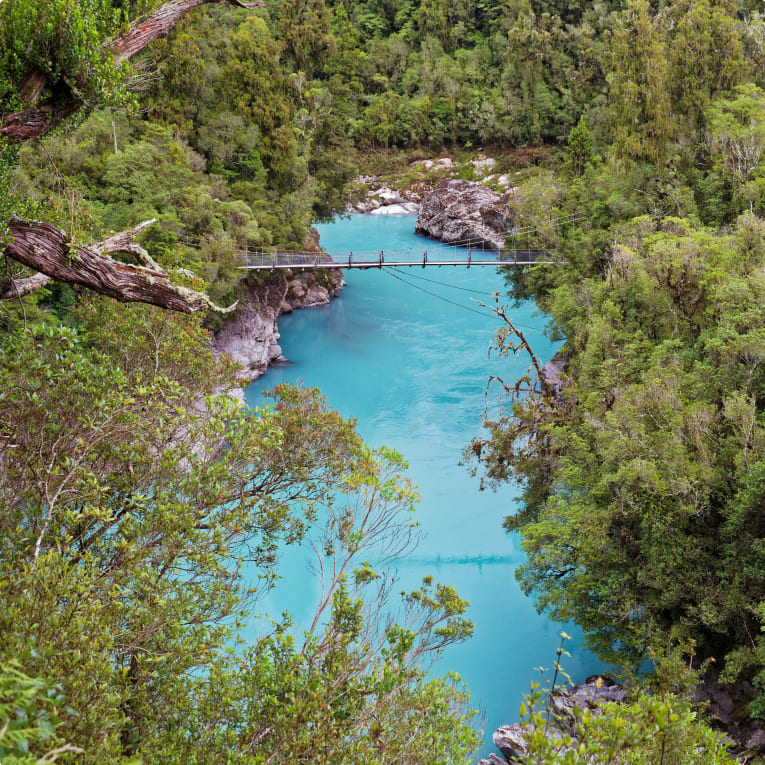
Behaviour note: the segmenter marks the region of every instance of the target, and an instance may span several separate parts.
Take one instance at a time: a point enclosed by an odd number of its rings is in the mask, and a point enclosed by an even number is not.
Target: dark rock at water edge
[[[741,680],[731,683],[719,683],[719,674],[715,670],[708,672],[704,680],[697,688],[693,699],[706,705],[713,726],[724,732],[734,744],[733,750],[740,754],[765,753],[765,720],[751,718],[749,706],[756,696],[758,692],[750,682]]]
[[[487,759],[481,759],[478,763],[478,765],[508,765],[507,760],[495,754],[496,753],[491,753]]]
[[[503,249],[505,237],[512,229],[512,211],[508,204],[514,192],[510,191],[500,195],[479,183],[453,179],[447,179],[438,184],[435,188],[423,201],[415,228],[416,233],[450,244],[457,244],[499,251]]]
[[[541,370],[542,375],[545,381],[550,387],[557,401],[561,401],[563,397],[563,391],[566,381],[564,377],[568,364],[568,358],[562,351],[558,351],[549,362],[544,365]]]
[[[748,712],[748,705],[755,696],[755,689],[750,683],[741,681],[729,684],[720,684],[716,674],[711,672],[695,691],[695,700],[706,705],[712,725],[726,734],[731,753],[746,762],[752,755],[765,753],[765,727],[762,720],[751,719]],[[566,733],[575,739],[576,729],[573,707],[587,708],[597,713],[598,706],[608,702],[623,703],[627,695],[626,689],[608,678],[591,675],[583,684],[575,686],[570,690],[553,692],[551,705],[554,722],[546,735],[559,741]],[[493,735],[493,741],[505,759],[493,753],[489,758],[479,761],[478,765],[504,765],[523,761],[527,753],[527,728],[521,724],[502,725]]]

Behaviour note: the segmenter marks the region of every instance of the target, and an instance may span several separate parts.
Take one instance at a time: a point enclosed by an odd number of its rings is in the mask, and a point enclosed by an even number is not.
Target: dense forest
[[[765,364],[765,21],[755,0],[606,1],[508,0],[269,0],[263,4],[193,0],[3,0],[0,4],[0,377],[0,758],[4,762],[468,763],[477,748],[476,714],[458,677],[430,678],[432,657],[471,634],[465,603],[453,589],[429,579],[399,598],[386,587],[385,565],[412,543],[416,497],[399,454],[367,448],[350,422],[328,409],[318,391],[281,387],[264,410],[241,409],[219,392],[235,384],[234,366],[212,355],[208,339],[247,284],[234,255],[238,248],[301,247],[311,221],[329,218],[364,191],[354,180],[362,173],[381,173],[403,186],[412,181],[411,161],[445,152],[466,160],[485,150],[516,180],[510,203],[515,226],[534,228],[523,243],[553,249],[560,263],[507,274],[508,301],[533,298],[547,314],[567,365],[559,392],[537,380],[530,395],[515,396],[467,451],[489,486],[520,480],[523,508],[505,524],[521,535],[528,560],[517,573],[524,589],[557,619],[577,621],[600,658],[637,672],[650,659],[658,668],[635,686],[630,704],[582,721],[579,750],[545,736],[550,712],[538,690],[520,710],[532,733],[529,762],[731,762],[689,697],[702,676],[746,684],[752,695],[741,717],[765,719]],[[323,551],[329,576],[313,629],[299,641],[284,614],[253,644],[242,635],[274,577],[282,548],[304,538]],[[528,350],[510,325],[496,337],[501,354]],[[546,224],[574,213],[577,225]],[[130,238],[114,235],[154,220]]]

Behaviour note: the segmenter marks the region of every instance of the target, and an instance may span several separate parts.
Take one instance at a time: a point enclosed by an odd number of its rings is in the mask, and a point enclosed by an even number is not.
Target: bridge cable
[[[428,278],[411,273],[407,273],[407,277],[429,282],[440,285],[463,291],[490,297],[492,297],[494,293],[467,288],[441,281]]]
[[[492,318],[493,314],[488,314],[484,312],[459,303],[406,280],[387,267],[382,269],[391,276],[403,282],[413,288],[421,291],[447,303],[463,309],[477,314],[485,318]],[[530,330],[540,332],[544,332],[544,330],[531,326],[513,322],[514,325]]]
[[[449,299],[427,289],[408,281],[391,270],[385,267],[384,271],[394,278],[404,283],[413,288],[421,291],[447,303],[463,309],[477,314],[485,318],[492,318],[490,314],[484,312],[470,307]]]

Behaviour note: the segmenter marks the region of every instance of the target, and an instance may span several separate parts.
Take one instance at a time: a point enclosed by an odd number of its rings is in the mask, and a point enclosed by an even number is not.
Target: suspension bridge
[[[443,248],[439,248],[434,256],[425,250],[420,254],[412,250],[401,250],[331,253],[289,252],[259,252],[242,254],[239,268],[251,270],[304,269],[320,270],[388,268],[461,266],[469,268],[473,266],[526,266],[555,263],[548,250],[509,250],[493,251],[495,259],[486,259],[486,250],[473,251],[469,247],[466,258],[443,258]]]
[[[488,293],[466,286],[409,273],[407,277],[402,276],[400,269],[422,267],[475,267],[532,266],[561,263],[560,255],[551,250],[511,248],[499,250],[487,247],[485,240],[465,240],[456,242],[442,243],[434,242],[431,250],[415,248],[380,250],[328,252],[252,249],[246,244],[237,250],[241,269],[274,272],[281,269],[333,270],[378,269],[413,288],[444,302],[493,320],[495,316],[488,305],[473,297],[474,307],[458,302],[432,290],[440,287],[480,295],[485,299],[496,299],[497,292]],[[582,211],[543,222],[549,227],[558,228],[568,225],[573,226],[585,217]],[[542,227],[538,224],[522,228],[516,228],[507,235],[510,240],[540,232]],[[541,328],[515,323],[531,331],[543,332]],[[428,283],[429,288],[421,283]]]
[[[430,267],[467,267],[531,266],[557,263],[553,252],[545,249],[507,249],[497,250],[487,247],[485,240],[467,239],[448,243],[435,243],[431,251],[411,248],[406,249],[328,252],[240,250],[240,268],[250,270],[303,269],[318,269],[334,270]],[[545,225],[555,229],[568,225],[572,226],[583,219],[584,213],[580,211],[546,221]],[[540,224],[513,229],[508,235],[511,240],[537,233],[541,230]],[[488,252],[492,252],[493,258],[486,257]]]

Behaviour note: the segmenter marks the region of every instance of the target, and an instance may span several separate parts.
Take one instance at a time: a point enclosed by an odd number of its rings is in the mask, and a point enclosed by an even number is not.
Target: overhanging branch
[[[40,272],[29,278],[0,280],[0,300],[16,298],[40,288],[52,278],[86,287],[124,302],[143,302],[186,313],[204,310],[228,312],[236,306],[225,309],[216,306],[202,293],[174,284],[162,268],[137,244],[131,241],[141,227],[86,247],[73,246],[64,233],[50,224],[24,221],[14,218],[7,225],[13,240],[5,249],[6,256]],[[85,105],[79,96],[65,83],[49,83],[42,69],[32,68],[19,87],[19,97],[25,109],[0,117],[0,136],[15,144],[42,137]],[[240,0],[167,0],[142,20],[133,24],[124,36],[104,43],[104,47],[113,57],[118,66],[159,38],[168,34],[187,13],[212,1],[249,9],[263,6],[264,2],[244,2]],[[142,265],[136,266],[119,262],[107,256],[111,251],[132,253]],[[50,97],[39,101],[46,88],[54,91]]]
[[[57,127],[63,120],[76,112],[82,106],[82,102],[72,96],[58,101],[51,100],[43,102],[38,106],[33,106],[18,112],[12,113],[2,118],[0,129],[0,134],[11,143],[20,143],[40,137]]]
[[[43,71],[36,67],[28,73],[18,92],[22,103],[27,104],[35,104],[39,99],[46,85],[46,77]]]
[[[87,247],[73,245],[64,233],[51,224],[24,220],[13,217],[7,225],[13,241],[5,247],[5,255],[52,278],[85,287],[123,302],[142,302],[185,313],[209,310],[224,313],[234,311],[236,304],[226,308],[218,307],[203,293],[173,283],[165,272],[153,260],[154,267],[136,266],[117,261],[103,254],[106,250],[113,252],[124,250],[136,254],[128,240],[136,229]]]
[[[114,41],[110,47],[116,66],[146,48],[152,42],[168,34],[172,29],[188,12],[203,5],[215,2],[241,7],[250,10],[264,6],[264,2],[243,2],[239,0],[170,0],[159,7],[144,20],[134,24],[124,36]]]
[[[45,286],[51,281],[52,278],[40,272],[29,277],[17,279],[4,279],[0,280],[0,301],[7,301],[17,299],[33,292]]]

